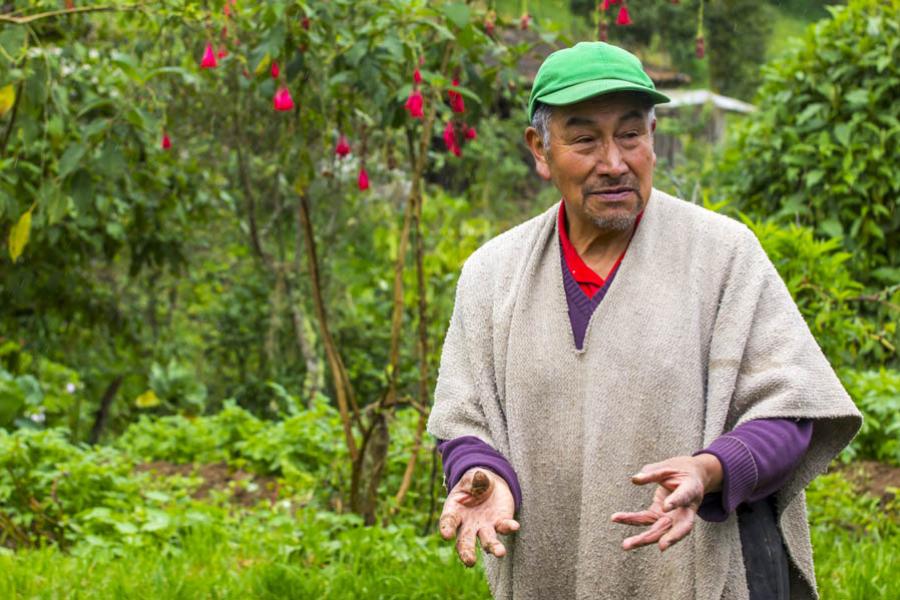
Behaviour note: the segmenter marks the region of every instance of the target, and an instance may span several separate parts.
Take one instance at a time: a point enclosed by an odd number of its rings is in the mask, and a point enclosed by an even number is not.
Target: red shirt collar
[[[575,280],[586,294],[590,297],[604,285],[606,280],[586,265],[570,241],[566,229],[566,218],[565,203],[561,200],[558,216],[558,226],[560,241],[566,264]],[[614,273],[623,259],[628,246],[619,257],[610,271],[609,276]],[[643,215],[643,210],[637,216],[632,234],[633,235]]]

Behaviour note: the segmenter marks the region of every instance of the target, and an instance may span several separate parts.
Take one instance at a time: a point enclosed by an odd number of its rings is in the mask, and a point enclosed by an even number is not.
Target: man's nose
[[[629,168],[624,159],[623,153],[615,142],[599,145],[596,155],[595,170],[598,175],[616,178],[623,176],[628,173]]]

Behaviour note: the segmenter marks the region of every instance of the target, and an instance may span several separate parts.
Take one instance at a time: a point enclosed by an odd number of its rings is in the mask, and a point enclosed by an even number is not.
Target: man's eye
[[[593,138],[585,136],[582,136],[575,139],[575,143],[589,143],[593,141]]]

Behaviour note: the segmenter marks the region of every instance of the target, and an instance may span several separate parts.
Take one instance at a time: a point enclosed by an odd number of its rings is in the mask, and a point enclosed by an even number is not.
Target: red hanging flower
[[[623,4],[617,15],[616,24],[623,26],[632,24],[632,22],[626,5]]]
[[[200,63],[200,68],[213,68],[217,67],[217,63],[216,56],[213,50],[212,43],[207,43],[203,56]]]
[[[419,85],[422,81],[422,77],[419,69],[417,67],[414,71],[413,78],[414,84]]]
[[[369,178],[365,167],[362,167],[359,174],[357,183],[360,191],[364,191],[369,189]]]
[[[465,109],[464,101],[462,95],[458,92],[452,89],[448,91],[451,109],[455,113],[463,113]],[[458,87],[459,83],[458,79],[454,79],[452,82],[453,87]]]
[[[273,99],[273,106],[276,111],[289,111],[293,109],[295,105],[287,86],[282,86],[277,91]]]
[[[695,54],[697,59],[703,59],[705,55],[705,41],[703,35],[699,34],[695,41]]]
[[[216,57],[217,59],[221,59],[227,56],[228,54],[227,50],[224,46],[220,46],[216,52]]]
[[[350,154],[351,150],[347,139],[345,135],[341,134],[335,148],[335,153],[338,157],[342,158],[349,154]]]
[[[304,17],[301,21],[301,25],[304,30],[309,30],[310,28],[310,18],[308,17]]]
[[[528,30],[532,19],[530,15],[526,11],[520,18],[520,28],[523,30]]]
[[[164,150],[168,150],[171,148],[172,144],[171,145],[171,140],[168,134],[164,132],[162,137],[161,144],[161,148]]]
[[[406,102],[404,107],[409,113],[412,118],[421,118],[424,116],[423,109],[424,100],[422,94],[418,89],[414,89],[411,93]]]
[[[448,151],[452,152],[456,156],[461,156],[461,149],[458,142],[454,125],[452,121],[448,121],[443,134],[443,138]]]
[[[467,127],[465,131],[465,138],[468,140],[475,140],[477,137],[477,133],[474,127]]]
[[[604,11],[608,11],[610,7],[615,3],[610,0],[604,0],[600,8]]]
[[[280,71],[279,67],[277,63],[278,62],[273,61],[271,67],[271,76],[273,79],[277,79],[279,77]]]
[[[492,37],[494,33],[495,27],[495,23],[493,19],[485,18],[484,25],[485,31],[487,35]]]

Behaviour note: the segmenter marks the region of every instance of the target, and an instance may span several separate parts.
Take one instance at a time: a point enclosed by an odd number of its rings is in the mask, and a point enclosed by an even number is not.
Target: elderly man
[[[548,56],[535,80],[528,109],[533,124],[524,133],[539,175],[555,184],[563,199],[547,211],[489,241],[466,261],[459,280],[454,311],[445,341],[429,431],[440,440],[449,492],[439,526],[444,538],[457,537],[457,552],[466,566],[476,564],[476,537],[480,542],[492,591],[496,598],[778,599],[816,597],[803,489],[850,440],[860,424],[860,416],[816,344],[783,283],[752,233],[743,225],[653,189],[655,104],[669,100],[656,90],[634,55],[600,42],[582,43]]]

